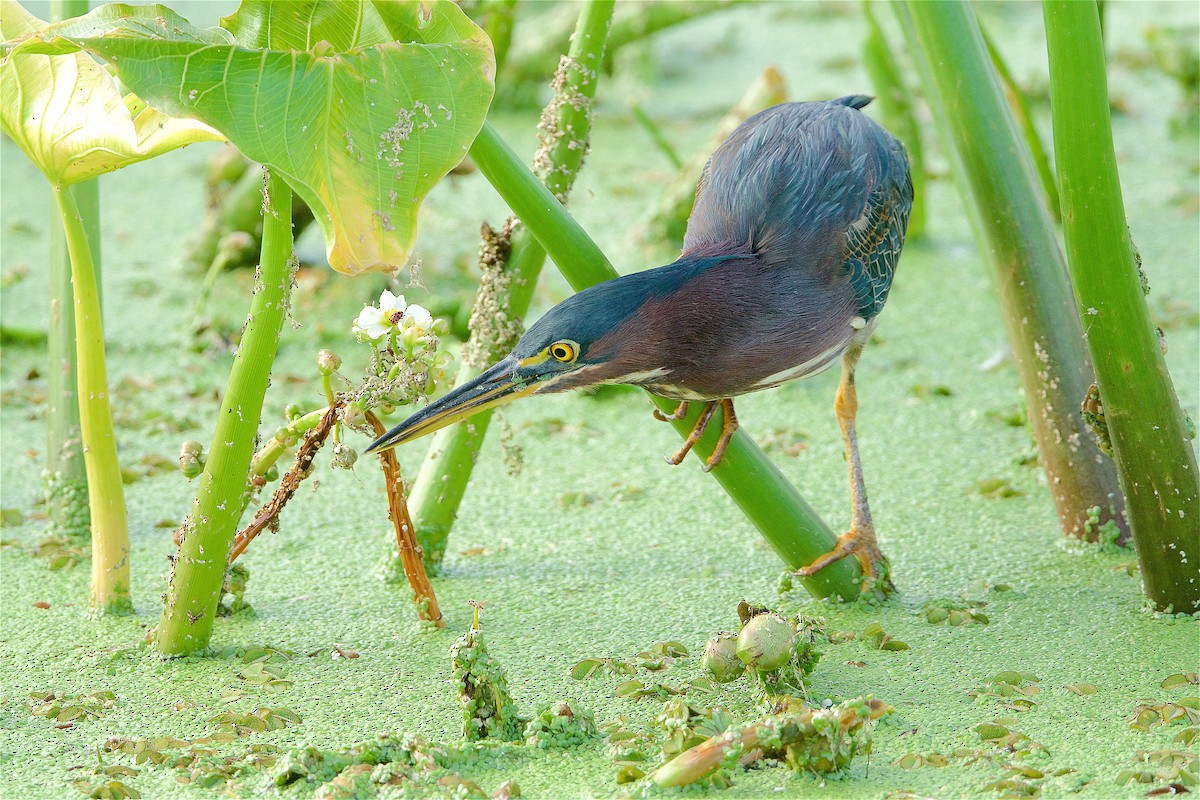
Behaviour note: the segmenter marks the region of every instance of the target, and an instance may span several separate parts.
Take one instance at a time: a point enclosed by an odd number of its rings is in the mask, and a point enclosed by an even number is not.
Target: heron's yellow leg
[[[835,403],[835,410],[842,433],[848,470],[852,505],[852,523],[850,529],[839,537],[836,547],[795,572],[801,577],[809,577],[828,565],[853,554],[860,563],[863,575],[862,592],[866,592],[876,586],[884,592],[892,590],[888,561],[879,548],[870,512],[859,453],[856,431],[857,399],[855,384],[855,369],[864,344],[856,342],[844,356],[841,379]]]
[[[708,458],[704,467],[705,472],[710,471],[720,463],[731,440],[738,427],[738,422],[731,397],[718,401],[722,411],[723,422],[721,435],[713,451]]]

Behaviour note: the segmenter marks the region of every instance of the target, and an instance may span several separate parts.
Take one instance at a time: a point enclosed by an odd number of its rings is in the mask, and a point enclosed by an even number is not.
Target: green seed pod
[[[317,362],[318,371],[324,376],[328,376],[340,368],[342,361],[338,355],[330,350],[323,349],[318,353]]]
[[[701,660],[701,664],[718,683],[728,683],[736,680],[745,672],[745,665],[738,657],[737,634],[730,632],[721,632],[706,644]]]
[[[351,469],[355,463],[358,455],[356,451],[351,447],[342,442],[334,443],[333,450],[333,456],[331,462],[332,468],[345,469]]]
[[[737,657],[745,664],[756,669],[770,671],[779,669],[786,665],[791,659],[795,637],[795,630],[792,624],[777,614],[773,612],[755,615],[742,627],[737,639]]]
[[[181,445],[178,461],[181,472],[190,480],[200,475],[204,468],[205,461],[202,446],[198,441],[188,440]]]

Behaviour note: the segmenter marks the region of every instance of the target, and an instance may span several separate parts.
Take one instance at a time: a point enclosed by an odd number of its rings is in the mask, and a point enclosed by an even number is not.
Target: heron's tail
[[[870,103],[875,98],[865,95],[850,95],[830,101],[830,102],[850,107],[856,109],[861,109]]]

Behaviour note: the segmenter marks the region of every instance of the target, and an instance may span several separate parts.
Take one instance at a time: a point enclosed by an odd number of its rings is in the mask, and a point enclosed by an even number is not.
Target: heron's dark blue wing
[[[789,272],[828,286],[846,282],[853,291],[859,314],[868,319],[879,313],[886,298],[904,236],[913,196],[907,158],[901,143],[859,111],[869,98],[857,96],[828,102],[788,103],[770,108],[746,120],[712,156],[702,178],[685,239],[685,254],[736,250],[756,255],[763,265],[785,267]]]

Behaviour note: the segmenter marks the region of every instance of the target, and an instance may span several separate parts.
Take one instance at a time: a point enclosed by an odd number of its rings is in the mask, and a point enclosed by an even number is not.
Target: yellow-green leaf
[[[160,154],[192,142],[225,138],[199,120],[171,118],[149,107],[133,94],[123,93],[111,75],[85,53],[76,52],[63,55],[45,55],[34,52],[32,39],[29,46],[10,47],[0,59],[0,127],[56,186],[72,184]],[[48,24],[27,12],[16,0],[0,0],[0,39],[8,41],[31,35]]]
[[[330,265],[342,272],[391,271],[405,265],[415,239],[418,204],[437,181],[461,161],[481,127],[494,90],[494,58],[488,37],[450,0],[338,3],[297,0],[284,3],[245,2],[216,29],[197,29],[164,6],[103,5],[86,16],[51,26],[20,46],[29,51],[63,53],[81,48],[111,63],[122,81],[155,107],[174,117],[195,117],[219,131],[250,158],[274,168],[311,207],[324,233]]]

